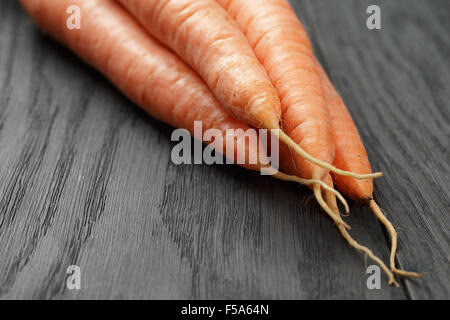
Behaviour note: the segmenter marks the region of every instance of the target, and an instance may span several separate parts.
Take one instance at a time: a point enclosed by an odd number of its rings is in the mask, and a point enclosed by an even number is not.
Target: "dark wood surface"
[[[364,257],[349,247],[326,216],[313,201],[306,202],[310,193],[307,189],[284,183],[233,166],[175,165],[170,161],[172,128],[149,118],[99,75],[53,41],[41,34],[14,0],[0,3],[0,299],[21,298],[195,298],[376,299],[423,299],[450,298],[449,161],[450,42],[448,38],[450,2],[446,0],[358,1],[354,0],[292,1],[310,34],[318,55],[344,98],[359,128],[374,168],[385,172],[385,177],[376,181],[375,196],[400,232],[398,263],[402,267],[427,273],[421,280],[401,280],[401,288],[389,287],[383,274],[381,290],[367,290]],[[387,261],[389,238],[368,208],[353,206],[351,216],[345,220],[353,226],[352,235]],[[379,4],[382,10],[382,30],[371,31],[366,28],[366,9],[369,4]],[[81,267],[81,290],[68,290],[65,284],[69,264]]]

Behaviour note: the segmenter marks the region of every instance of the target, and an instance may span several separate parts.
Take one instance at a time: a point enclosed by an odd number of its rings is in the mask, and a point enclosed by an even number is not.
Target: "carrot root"
[[[315,183],[313,188],[316,199],[322,208],[333,220],[337,225],[339,228],[346,229],[351,229],[349,225],[343,221],[340,215],[336,215],[330,208],[323,199],[321,191],[321,184],[317,183]]]
[[[310,185],[318,184],[326,190],[334,194],[341,202],[344,206],[347,213],[349,212],[349,206],[347,202],[340,192],[324,183],[324,182],[317,179],[305,179],[292,175],[288,175],[279,171],[272,177],[285,181],[287,181],[296,182],[300,184],[309,186]]]
[[[389,233],[391,238],[390,266],[391,271],[396,274],[400,276],[409,277],[413,277],[418,278],[424,275],[416,272],[411,272],[403,270],[396,268],[395,263],[395,259],[397,248],[397,240],[398,236],[396,231],[391,222],[389,221],[375,201],[372,198],[369,202],[370,208],[383,225],[385,226]]]
[[[383,176],[382,172],[373,173],[369,174],[360,174],[339,169],[328,163],[320,160],[312,156],[305,151],[297,144],[284,132],[280,129],[272,129],[271,132],[278,137],[280,141],[284,143],[291,149],[295,151],[298,155],[307,160],[321,167],[329,170],[339,175],[346,176],[361,180],[366,179],[370,179],[377,178]]]
[[[377,257],[373,253],[370,249],[360,244],[355,240],[351,236],[346,229],[339,225],[338,226],[339,230],[344,239],[355,249],[363,252],[380,266],[389,278],[389,284],[393,284],[398,287],[399,287],[398,283],[395,280],[393,271],[389,270],[383,262]],[[326,195],[327,204],[331,207],[333,212],[336,216],[340,217],[339,209],[338,208],[335,199],[333,199],[331,193]]]
[[[339,230],[341,234],[344,238],[349,244],[351,246],[357,250],[362,252],[364,253],[381,267],[389,278],[389,284],[393,284],[397,287],[399,287],[399,285],[395,280],[393,272],[387,268],[385,264],[376,256],[373,253],[370,249],[360,244],[355,240],[353,239],[346,229],[339,225],[338,226]]]

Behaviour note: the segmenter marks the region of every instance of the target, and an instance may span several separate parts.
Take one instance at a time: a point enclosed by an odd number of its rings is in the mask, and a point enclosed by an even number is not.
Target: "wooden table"
[[[170,161],[172,128],[148,117],[99,75],[58,44],[41,34],[16,1],[0,1],[0,298],[108,298],[327,299],[405,299],[450,298],[449,163],[450,40],[449,1],[397,0],[382,1],[332,0],[292,2],[309,31],[317,53],[346,102],[358,126],[374,168],[385,172],[385,177],[376,181],[375,196],[399,231],[398,265],[427,274],[422,280],[401,280],[401,288],[389,287],[383,274],[381,290],[368,290],[364,257],[347,245],[329,219],[309,197],[309,190],[243,170],[236,166],[175,165]],[[352,215],[345,220],[353,226],[352,235],[388,261],[389,237],[369,209],[352,205]],[[382,30],[366,29],[367,6],[378,3],[382,14]],[[79,265],[81,272],[81,290],[69,290],[66,285],[68,265]]]

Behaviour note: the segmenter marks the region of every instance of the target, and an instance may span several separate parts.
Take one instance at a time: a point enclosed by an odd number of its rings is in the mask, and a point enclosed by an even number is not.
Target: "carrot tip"
[[[376,172],[378,173],[373,173],[373,178],[378,178],[383,176],[384,175],[383,172]]]
[[[370,249],[360,244],[355,240],[351,236],[345,228],[341,225],[337,225],[338,228],[342,236],[348,243],[352,247],[359,251],[363,252],[380,266],[388,277],[389,281],[389,285],[394,284],[397,288],[400,285],[395,281],[394,272],[388,269],[384,263],[376,256],[373,253]],[[340,217],[339,210],[336,205],[329,201],[333,200],[327,197],[327,203],[329,203],[333,209],[333,214]]]
[[[402,270],[396,268],[395,263],[395,258],[397,249],[397,245],[398,235],[396,231],[391,222],[387,218],[381,209],[372,198],[369,202],[370,208],[379,220],[385,227],[388,231],[390,235],[391,239],[390,265],[390,268],[392,272],[400,276],[418,278],[424,275],[416,272],[410,272]]]
[[[346,229],[345,229],[340,226],[337,227],[340,231],[342,236],[346,239],[350,246],[364,253],[368,256],[381,267],[387,276],[388,276],[389,280],[388,285],[394,284],[397,288],[399,285],[395,280],[393,272],[387,268],[385,264],[376,256],[373,253],[370,249],[360,244],[350,236]]]
[[[393,269],[391,269],[393,273],[397,274],[396,275],[404,277],[417,278],[423,277],[426,274],[421,273],[413,272],[406,271],[395,268]]]
[[[390,279],[388,283],[389,285],[394,284],[398,289],[400,287],[398,283],[393,279]]]

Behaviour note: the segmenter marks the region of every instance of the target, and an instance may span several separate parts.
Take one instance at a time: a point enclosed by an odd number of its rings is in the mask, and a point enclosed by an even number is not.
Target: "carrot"
[[[292,149],[300,156],[317,165],[337,173],[363,179],[380,176],[382,173],[370,174],[356,174],[338,169],[327,162],[312,156],[290,138],[280,127],[281,117],[281,108],[278,96],[266,72],[255,56],[246,38],[223,8],[213,0],[179,0],[175,1],[165,0],[156,1],[138,0],[118,0],[121,4],[137,18],[151,34],[174,51],[200,75],[215,95],[221,104],[238,119],[256,128],[264,128],[269,130]]]
[[[88,63],[100,71],[126,95],[151,115],[158,119],[178,128],[184,128],[194,134],[194,120],[202,120],[203,130],[216,129],[223,134],[222,139],[212,141],[203,141],[219,152],[226,154],[227,147],[231,147],[234,152],[234,159],[250,159],[249,153],[253,151],[249,146],[249,141],[242,134],[257,135],[247,125],[235,119],[221,106],[201,79],[176,56],[148,35],[141,27],[126,11],[113,1],[81,0],[60,0],[56,2],[49,0],[21,0],[21,3],[41,28],[71,49]],[[81,29],[69,30],[66,26],[66,10],[69,5],[78,5],[83,13],[83,24]],[[263,148],[259,144],[256,164],[245,162],[242,166],[248,169],[259,171],[263,168],[270,168]],[[308,185],[319,181],[291,177],[281,172],[276,172],[273,177]],[[226,130],[234,130],[235,135],[228,135]],[[324,184],[323,187],[334,193],[338,193]],[[195,137],[201,140],[204,137]]]
[[[334,143],[341,138],[334,136],[328,109],[325,103],[322,83],[308,36],[301,23],[287,1],[283,0],[217,0],[235,20],[246,36],[257,57],[266,69],[280,96],[284,127],[288,135],[308,153],[326,162],[332,162],[335,156]],[[320,186],[315,184],[313,188],[315,196],[320,205],[336,223],[343,237],[355,248],[364,252],[381,266],[388,276],[391,283],[396,283],[392,274],[378,257],[373,254],[369,249],[359,244],[349,235],[342,220],[330,206],[334,207],[336,196],[325,190],[326,201],[323,199]],[[312,177],[322,179],[332,187],[332,180],[325,170],[317,167],[296,156],[291,165],[284,162],[282,166],[291,166],[287,170],[293,175],[296,171],[302,177]],[[357,181],[361,184],[371,184],[372,180]],[[365,168],[367,172],[371,172],[370,166]],[[332,173],[340,178],[349,178]],[[289,159],[289,155],[283,155],[284,159]],[[358,173],[364,173],[361,169]]]
[[[131,99],[154,117],[178,128],[184,128],[194,134],[194,120],[202,120],[203,132],[214,127],[224,133],[228,129],[240,129],[247,131],[249,127],[236,120],[223,109],[200,78],[176,56],[148,35],[142,28],[126,11],[113,1],[77,0],[56,2],[47,0],[43,1],[22,0],[22,3],[39,25],[46,31],[77,53],[81,58],[100,71]],[[76,5],[81,8],[83,25],[80,30],[70,30],[65,27],[66,11],[67,5]],[[259,170],[260,160],[254,168],[251,164],[245,165],[248,169]],[[248,148],[243,149],[247,152]]]
[[[285,132],[308,153],[327,163],[331,163],[334,158],[334,143],[328,111],[325,105],[321,83],[314,64],[313,51],[307,34],[297,17],[286,1],[282,0],[217,0],[236,21],[246,36],[259,61],[264,65],[281,101],[282,124]],[[314,176],[322,178],[329,172],[296,155],[295,163],[301,176],[308,177]]]
[[[369,160],[365,149],[355,124],[342,99],[332,84],[326,73],[318,61],[316,59],[315,63],[321,79],[325,95],[325,99],[331,118],[335,140],[335,152],[334,165],[340,168],[357,172],[370,172],[371,168]],[[347,177],[332,174],[333,179],[338,189],[346,195],[354,200],[369,206],[380,221],[387,229],[391,236],[390,270],[394,273],[401,276],[418,277],[423,275],[415,272],[409,272],[396,268],[395,263],[395,258],[397,247],[397,233],[391,222],[388,220],[373,198],[373,183],[372,179],[362,181]],[[337,207],[332,203],[333,211],[338,212]],[[334,201],[331,196],[329,203]]]
[[[334,158],[334,145],[331,122],[324,100],[320,79],[315,68],[313,51],[308,37],[302,25],[288,3],[282,0],[216,0],[236,22],[245,35],[258,60],[265,68],[271,81],[274,85],[281,102],[282,125],[288,137],[309,154],[325,163],[331,163]],[[320,180],[328,175],[328,170],[312,163],[297,153],[292,164],[297,175],[303,178]],[[334,215],[323,199],[320,184],[312,187],[316,199],[325,212],[337,223],[342,223],[334,219]]]

